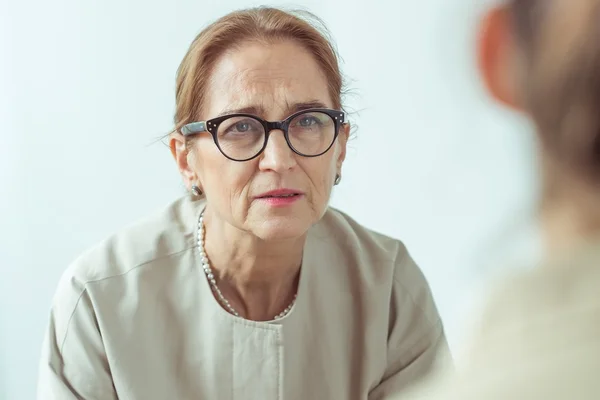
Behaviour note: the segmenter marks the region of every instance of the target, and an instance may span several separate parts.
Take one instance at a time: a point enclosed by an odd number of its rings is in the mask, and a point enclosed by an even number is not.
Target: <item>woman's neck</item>
[[[204,219],[206,233],[204,246],[212,268],[217,278],[217,284],[224,296],[241,316],[254,320],[269,320],[282,311],[292,302],[297,291],[300,270],[305,240],[305,236],[297,238],[277,241],[264,241],[249,232],[241,230],[212,214],[208,214]]]

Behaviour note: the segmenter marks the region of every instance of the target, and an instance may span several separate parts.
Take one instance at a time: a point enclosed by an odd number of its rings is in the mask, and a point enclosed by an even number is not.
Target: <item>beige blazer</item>
[[[207,400],[384,399],[430,371],[438,354],[445,355],[447,348],[441,322],[425,279],[401,242],[367,230],[339,211],[329,209],[321,221],[310,229],[306,243],[297,300],[291,312],[283,319],[270,322],[254,322],[235,317],[224,310],[215,299],[201,267],[196,242],[197,219],[204,203],[184,198],[159,213],[118,233],[85,253],[70,266],[60,281],[53,304],[39,372],[38,399]]]
[[[416,400],[600,400],[600,241],[583,246],[564,258],[531,271],[513,276],[497,286],[490,298],[480,321],[473,333],[473,339],[466,357],[454,371],[440,374],[397,399]]]

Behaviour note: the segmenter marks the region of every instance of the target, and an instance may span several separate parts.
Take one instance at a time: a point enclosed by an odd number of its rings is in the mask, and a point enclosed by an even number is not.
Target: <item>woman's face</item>
[[[207,213],[241,230],[250,232],[264,240],[285,239],[302,236],[323,215],[328,203],[335,176],[340,171],[345,155],[349,127],[344,124],[336,141],[329,151],[319,157],[305,157],[295,154],[287,144],[282,131],[272,131],[264,152],[250,161],[239,162],[228,159],[219,150],[208,133],[199,134],[188,157],[189,168],[207,197]],[[253,114],[269,121],[283,120],[300,109],[318,107],[333,108],[333,102],[329,95],[327,79],[312,55],[301,46],[290,41],[283,41],[267,45],[251,42],[225,53],[215,64],[207,90],[206,102],[202,111],[203,119],[210,119],[220,115],[241,112]],[[264,197],[268,192],[286,190],[297,194],[290,198]]]

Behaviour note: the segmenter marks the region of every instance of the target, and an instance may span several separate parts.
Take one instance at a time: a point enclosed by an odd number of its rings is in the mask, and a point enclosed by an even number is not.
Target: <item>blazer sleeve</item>
[[[451,362],[450,354],[442,323],[428,283],[422,272],[409,254],[405,247],[401,245],[396,259],[392,292],[390,303],[390,329],[388,339],[387,367],[381,382],[369,393],[369,400],[378,400],[392,398],[403,390],[427,377],[440,366],[448,367]]]
[[[54,299],[49,322],[44,340],[39,368],[37,400],[112,400],[117,398],[106,356],[101,334],[99,329],[91,299],[84,285],[73,277],[65,277],[61,280]]]

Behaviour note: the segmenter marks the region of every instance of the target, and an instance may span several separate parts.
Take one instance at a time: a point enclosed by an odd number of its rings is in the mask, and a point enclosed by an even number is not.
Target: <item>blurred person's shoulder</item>
[[[511,274],[496,284],[480,314],[480,318],[470,335],[471,342],[463,360],[458,361],[456,371],[448,372],[420,385],[402,399],[459,399],[463,400],[480,399],[563,399],[567,398],[588,399],[597,398],[600,391],[600,381],[597,377],[600,365],[600,242],[582,247],[568,256],[537,268]]]
[[[585,320],[584,316],[596,316],[593,322],[600,328],[600,266],[600,241],[581,246],[577,250],[532,269],[512,273],[495,285],[484,308],[476,335],[490,339],[518,332],[521,340],[539,340],[535,335],[552,326],[556,325],[552,331],[566,333],[569,327],[560,328],[565,321],[579,322],[575,330],[580,330]],[[544,338],[554,337],[549,333]]]

